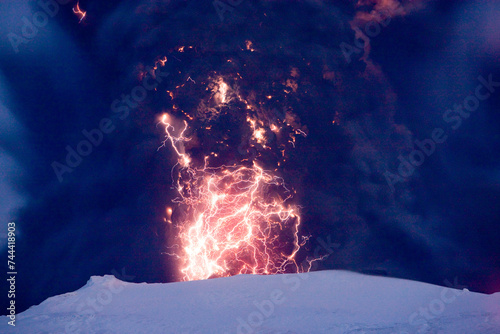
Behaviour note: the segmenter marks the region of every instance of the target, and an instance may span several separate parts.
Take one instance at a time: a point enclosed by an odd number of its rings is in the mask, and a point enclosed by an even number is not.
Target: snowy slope
[[[86,285],[77,291],[50,298],[18,315],[15,328],[7,324],[8,318],[4,316],[0,321],[0,333],[218,333],[308,333],[391,333],[500,333],[500,294],[486,295],[399,279],[368,276],[342,271],[323,271],[314,273],[267,276],[242,275],[217,279],[165,284],[139,284],[122,282],[113,276],[92,277]]]

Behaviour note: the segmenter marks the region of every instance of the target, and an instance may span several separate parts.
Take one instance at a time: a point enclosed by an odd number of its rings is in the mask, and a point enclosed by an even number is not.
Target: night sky
[[[500,33],[500,5],[490,1],[319,0],[299,1],[162,1],[158,0],[114,1],[80,0],[80,8],[87,13],[81,22],[72,9],[77,2],[61,0],[45,9],[48,15],[36,1],[1,1],[0,6],[0,225],[1,265],[7,273],[7,222],[16,221],[17,306],[19,312],[51,296],[79,289],[91,276],[117,273],[134,282],[170,282],[176,280],[176,266],[166,247],[175,230],[165,220],[165,207],[174,207],[173,220],[183,213],[172,202],[176,195],[172,187],[171,169],[177,160],[169,147],[159,148],[166,136],[158,117],[165,112],[190,123],[190,152],[195,160],[214,152],[213,165],[240,163],[243,159],[254,158],[265,168],[276,172],[296,194],[292,201],[301,208],[302,234],[311,236],[300,257],[314,256],[315,250],[331,252],[314,269],[340,269],[405,278],[442,285],[453,281],[474,291],[489,293],[500,291]],[[217,110],[210,89],[219,76],[257,109],[255,118],[284,119],[303,132],[292,146],[281,136],[272,137],[268,149],[249,147],[250,128],[245,123],[245,106],[236,99]],[[90,153],[68,166],[67,156],[97,127],[102,130],[90,149]],[[154,73],[155,90],[139,89],[143,73]],[[165,56],[169,60],[155,72],[149,69]],[[286,145],[286,161],[277,165],[282,156],[279,145]],[[139,101],[129,99],[141,92],[147,92]],[[166,91],[176,91],[173,100]],[[7,291],[4,279],[0,288]]]

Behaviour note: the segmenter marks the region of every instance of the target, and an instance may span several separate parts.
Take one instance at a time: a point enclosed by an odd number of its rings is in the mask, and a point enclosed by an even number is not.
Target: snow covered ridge
[[[0,322],[0,333],[135,333],[212,333],[216,334],[233,333],[278,333],[287,334],[342,333],[371,334],[448,333],[458,334],[489,333],[500,334],[500,293],[485,295],[462,290],[399,279],[369,276],[343,271],[322,271],[312,273],[265,276],[245,275],[207,280],[163,284],[129,283],[121,281],[110,275],[102,277],[93,276],[85,286],[74,292],[52,297],[18,315],[15,327],[8,325],[9,318],[3,316]]]

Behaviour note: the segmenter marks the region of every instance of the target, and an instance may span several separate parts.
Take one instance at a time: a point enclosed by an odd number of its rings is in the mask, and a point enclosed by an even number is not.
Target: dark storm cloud
[[[2,229],[0,241],[0,248],[3,251],[7,244],[6,232],[7,230],[7,224],[13,217],[14,211],[21,206],[23,200],[16,185],[17,178],[16,174],[22,169],[16,160],[16,157],[12,155],[14,150],[15,142],[23,139],[26,134],[24,128],[14,116],[7,106],[10,96],[9,90],[6,81],[0,71],[0,141],[2,144],[0,147],[0,171],[1,175],[0,184],[0,192],[2,195],[2,200],[0,206],[0,216]]]
[[[113,14],[103,27],[100,37],[106,54],[126,41],[139,50],[136,62],[149,53],[151,58],[160,56],[180,45],[194,45],[197,55],[185,63],[176,63],[182,73],[177,80],[180,84],[188,75],[197,80],[205,78],[213,71],[224,74],[237,71],[245,78],[251,78],[247,87],[244,80],[240,91],[245,99],[269,93],[294,111],[309,130],[308,138],[299,142],[299,149],[291,153],[290,162],[280,170],[298,191],[298,200],[305,208],[307,230],[325,233],[331,232],[348,245],[334,261],[353,269],[358,269],[381,262],[386,263],[401,247],[409,251],[392,260],[399,270],[392,273],[408,277],[418,274],[418,263],[426,261],[446,243],[431,233],[433,223],[424,221],[418,213],[411,212],[412,194],[397,200],[393,197],[382,174],[397,156],[396,152],[411,148],[411,133],[404,127],[393,122],[398,100],[382,70],[368,60],[346,63],[339,47],[342,41],[353,40],[354,33],[350,28],[350,17],[331,4],[315,2],[313,6],[305,5],[292,6],[283,2],[243,3],[225,13],[223,24],[219,24],[211,6],[190,3],[159,5],[146,13],[141,5],[137,7],[135,22],[139,24],[158,21],[156,25],[147,25],[140,34],[132,29],[134,23],[118,21],[130,7],[125,6]],[[297,68],[300,74],[296,80],[299,88],[296,96],[285,97],[271,87],[271,83],[286,80],[292,68]],[[390,9],[394,18],[407,15],[417,8],[415,4],[396,5],[396,2],[381,2],[375,6],[375,10]],[[199,100],[204,96],[188,90],[182,92],[192,100]],[[246,40],[251,40],[256,52],[249,54],[245,49]],[[334,209],[325,204],[326,198],[338,204]],[[205,145],[203,153],[207,154],[215,148]],[[232,68],[227,65],[227,58],[236,66]],[[163,15],[175,10],[176,16]],[[302,15],[308,16],[308,20],[300,20]],[[339,125],[331,125],[335,118]],[[143,15],[152,15],[147,21]],[[108,49],[108,40],[114,46]],[[134,63],[126,53],[127,61]],[[341,189],[343,194],[334,195]],[[323,214],[333,210],[334,214]]]
[[[413,139],[423,140],[431,137],[432,129],[443,128],[448,137],[405,184],[414,186],[414,193],[423,216],[428,217],[429,226],[443,242],[432,242],[436,245],[447,245],[439,251],[447,256],[434,256],[438,268],[435,272],[445,276],[460,275],[469,279],[476,288],[491,291],[498,288],[498,246],[491,240],[498,239],[498,160],[494,152],[498,151],[498,105],[498,90],[479,104],[478,108],[458,126],[452,128],[445,115],[458,116],[450,111],[457,105],[462,105],[468,96],[474,96],[477,85],[483,86],[481,93],[488,92],[479,77],[499,82],[498,66],[493,64],[498,57],[498,40],[490,33],[499,22],[491,17],[498,9],[498,5],[484,2],[456,4],[450,7],[439,4],[405,22],[396,22],[388,28],[387,35],[378,41],[377,51],[372,54],[374,61],[382,65],[393,83],[400,102],[400,110],[395,116],[413,132]],[[394,171],[398,164],[395,160],[390,170]],[[410,44],[408,34],[414,38]],[[417,35],[411,31],[423,31]],[[401,152],[407,155],[411,151]]]
[[[123,267],[139,281],[170,281],[169,259],[162,255],[170,230],[163,222],[164,210],[175,194],[170,189],[170,169],[175,161],[167,148],[158,149],[163,138],[162,129],[155,126],[159,114],[168,110],[181,120],[183,113],[173,111],[173,103],[192,114],[209,95],[205,89],[208,77],[241,75],[237,92],[254,105],[261,103],[261,118],[272,118],[288,109],[289,120],[309,134],[297,139],[296,148],[288,151],[288,161],[277,170],[291,188],[297,190],[296,202],[303,207],[304,232],[312,235],[310,251],[317,245],[316,236],[327,235],[342,245],[322,264],[320,268],[381,269],[392,275],[440,283],[457,275],[483,289],[491,289],[491,283],[479,284],[480,274],[491,275],[499,251],[490,232],[499,216],[494,204],[498,194],[498,162],[492,154],[499,145],[494,139],[494,126],[498,132],[498,117],[490,112],[498,101],[493,98],[438,151],[392,193],[383,172],[397,168],[398,155],[412,151],[414,138],[424,139],[442,120],[442,112],[463,100],[476,83],[477,76],[494,72],[493,59],[498,52],[497,23],[486,7],[478,7],[470,14],[467,7],[444,8],[424,2],[370,1],[351,2],[309,1],[294,3],[275,1],[243,1],[225,13],[222,21],[212,2],[176,1],[111,2],[105,6],[97,1],[81,1],[81,8],[89,12],[80,26],[68,7],[55,16],[33,41],[20,47],[19,55],[10,50],[2,54],[2,68],[12,93],[6,107],[26,132],[23,146],[11,146],[9,152],[22,174],[17,186],[27,204],[15,215],[23,235],[19,240],[20,272],[31,273],[19,277],[21,288],[27,291],[20,300],[26,307],[54,294],[79,288],[91,275],[109,273]],[[244,106],[233,102],[222,117],[212,120],[201,112],[193,123],[193,156],[202,156],[214,150],[229,161],[238,161],[245,156],[238,148],[250,132],[242,116]],[[97,128],[103,118],[111,119],[116,129],[60,183],[51,166],[52,161],[64,162],[67,144],[74,148],[83,139],[82,130]],[[111,105],[138,85],[141,71],[166,55],[168,77],[122,120]],[[370,51],[354,53],[348,63],[340,46],[342,42],[353,44],[356,38],[353,26],[361,27],[383,9],[391,9],[395,14],[377,36],[370,38]],[[11,7],[8,26],[1,26],[2,34],[20,28],[19,17],[39,9]],[[481,38],[467,54],[459,36],[464,36],[469,43]],[[217,136],[235,142],[228,149],[216,145]],[[164,92],[184,83],[174,101]],[[262,152],[266,163],[274,167],[278,156]],[[472,224],[482,229],[463,237]],[[251,41],[254,52],[247,50],[247,41]],[[204,130],[209,123],[214,125],[211,132]]]
[[[65,23],[65,18],[74,18],[70,8],[61,7],[60,12],[27,43],[19,46],[19,53],[15,53],[6,36],[2,34],[2,66],[5,76],[5,82],[10,84],[10,98],[2,101],[25,130],[23,135],[10,136],[16,126],[15,121],[4,125],[10,132],[2,132],[2,147],[13,159],[14,168],[2,165],[2,171],[13,182],[25,205],[20,211],[11,214],[9,218],[16,220],[18,232],[17,247],[18,271],[26,273],[18,277],[19,294],[17,299],[19,310],[42,300],[51,295],[80,287],[93,274],[103,274],[124,268],[130,272],[136,269],[144,273],[143,280],[149,276],[140,266],[151,266],[155,271],[149,279],[157,280],[165,274],[161,263],[157,263],[161,249],[150,239],[159,238],[154,223],[159,219],[161,206],[153,198],[162,191],[154,188],[163,186],[168,180],[148,184],[147,178],[155,172],[150,160],[159,145],[156,136],[139,133],[130,133],[124,123],[113,138],[109,138],[71,174],[66,175],[63,183],[59,182],[51,166],[53,161],[65,161],[67,145],[74,147],[84,138],[81,130],[95,128],[103,117],[118,119],[110,110],[111,101],[134,87],[125,82],[114,89],[108,88],[117,83],[108,79],[107,67],[93,61],[86,45],[69,36],[67,26],[78,30],[78,25]],[[2,14],[10,18],[9,26],[2,26],[2,32],[22,30],[22,16],[30,17],[40,9],[34,4],[32,8],[3,3]],[[135,261],[139,253],[151,258],[141,264]],[[17,198],[13,196],[8,199],[12,204]],[[10,203],[2,200],[2,206]]]

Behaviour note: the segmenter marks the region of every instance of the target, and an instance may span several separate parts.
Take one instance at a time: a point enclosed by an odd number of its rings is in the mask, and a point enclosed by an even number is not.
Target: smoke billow
[[[492,112],[499,101],[494,93],[469,119],[412,174],[391,187],[385,175],[397,172],[400,156],[407,156],[415,147],[415,140],[429,138],[434,128],[443,126],[442,114],[473,91],[479,75],[499,77],[495,58],[499,51],[496,19],[489,14],[495,5],[449,4],[443,1],[247,1],[233,2],[155,1],[114,1],[106,3],[80,0],[80,6],[87,14],[80,24],[67,4],[30,43],[19,45],[20,52],[4,51],[0,67],[11,92],[1,111],[9,109],[23,133],[11,135],[24,143],[22,147],[2,140],[2,150],[7,150],[17,167],[9,174],[24,205],[11,215],[21,230],[18,245],[20,302],[25,308],[49,296],[78,288],[91,276],[124,269],[139,281],[166,282],[177,277],[166,246],[174,231],[164,215],[175,195],[170,171],[178,158],[162,145],[164,129],[156,125],[164,112],[190,123],[185,148],[200,165],[208,155],[213,166],[255,160],[281,177],[296,192],[292,201],[301,207],[302,234],[312,236],[306,249],[311,255],[329,240],[337,245],[330,256],[319,263],[319,269],[339,268],[380,273],[437,283],[457,276],[471,288],[483,291],[498,290],[498,248],[493,224],[498,220],[498,161],[493,154],[498,147],[498,115]],[[108,119],[113,127],[82,161],[59,181],[53,170],[53,161],[66,165],[67,145],[77,152],[78,144],[86,138],[82,131],[99,128],[103,119]],[[40,9],[21,5],[0,5],[18,21],[1,27],[3,44],[10,48],[6,32],[22,28],[21,18]],[[174,220],[183,213],[174,210],[168,218]]]

